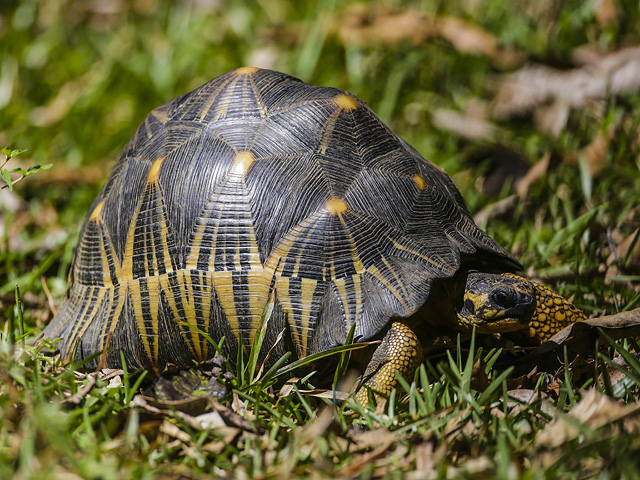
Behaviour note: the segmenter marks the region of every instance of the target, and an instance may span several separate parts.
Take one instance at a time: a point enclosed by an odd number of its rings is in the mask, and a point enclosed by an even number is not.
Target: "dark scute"
[[[105,338],[105,343],[109,342],[107,346],[106,361],[107,365],[117,367],[121,367],[122,363],[120,355],[124,353],[126,363],[129,371],[133,371],[143,369],[152,369],[153,365],[148,357],[140,336],[138,332],[138,327],[133,314],[133,305],[130,297],[127,292],[122,312],[110,338]],[[101,329],[101,325],[96,325],[96,329],[95,336],[85,335],[89,338],[97,338],[97,334]],[[93,345],[88,345],[95,353],[97,345],[97,341]],[[97,359],[94,365],[90,365],[94,368],[98,366]]]
[[[354,134],[355,133],[354,122],[350,111],[342,111],[326,129],[331,129],[330,139],[320,152],[315,153],[314,160],[321,169],[330,187],[332,196],[344,197],[348,188],[362,169],[362,160],[357,145],[357,139]]]
[[[125,246],[132,219],[146,183],[148,172],[151,167],[151,162],[147,160],[140,160],[136,158],[123,159],[126,163],[113,183],[105,202],[102,215],[108,231],[111,232],[117,257],[123,262]]]
[[[413,180],[407,175],[380,169],[363,168],[351,184],[345,198],[351,209],[372,218],[377,218],[399,230],[404,231],[413,205],[419,193],[419,189]]]
[[[295,109],[309,105],[329,105],[332,98],[345,92],[338,89],[330,87],[314,87],[302,82],[296,78],[283,74],[265,70],[260,72],[260,76],[256,76],[255,84],[260,90],[264,104],[271,115],[278,115],[291,109]]]
[[[159,181],[164,193],[164,203],[167,210],[170,226],[175,235],[176,247],[182,258],[178,263],[182,265],[188,252],[189,241],[198,216],[214,194],[216,186],[220,184],[227,176],[235,154],[234,150],[220,138],[207,132],[207,134],[193,137],[176,148],[164,159]]]
[[[372,169],[377,169],[406,174],[410,176],[417,173],[416,164],[411,154],[407,155],[406,144],[389,129],[365,104],[356,110],[348,112],[353,118],[356,143],[362,159],[363,166]]]
[[[330,286],[327,290],[319,310],[316,329],[311,339],[309,350],[310,354],[326,350],[344,344],[348,331],[340,299],[337,293],[335,286]]]
[[[323,138],[326,124],[331,115],[335,112],[336,106],[330,101],[312,103],[308,101],[304,103],[292,103],[289,107],[285,108],[283,103],[280,110],[276,109],[269,116],[261,135],[266,136],[270,133],[276,133],[276,139],[285,139],[285,144],[292,144],[294,148],[304,153],[313,153],[318,151]],[[302,88],[309,95],[308,89]]]
[[[286,234],[294,234],[290,230],[321,209],[329,197],[329,186],[318,166],[312,159],[311,153],[304,156],[290,156],[278,158],[268,158],[253,164],[246,178],[246,184],[252,199],[252,209],[254,220],[254,226],[262,261],[266,260],[275,245],[279,243]]]

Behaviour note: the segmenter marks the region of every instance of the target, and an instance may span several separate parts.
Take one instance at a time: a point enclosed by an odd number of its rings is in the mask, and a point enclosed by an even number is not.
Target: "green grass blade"
[[[498,388],[502,387],[505,380],[510,376],[514,369],[514,367],[512,366],[500,373],[480,395],[477,400],[478,404],[483,405],[487,405],[490,399],[493,394]]]
[[[249,357],[247,363],[247,370],[246,381],[249,385],[254,381],[258,362],[259,356],[264,340],[269,321],[273,313],[275,302],[275,289],[271,294],[266,306],[261,316],[251,349],[249,353]]]
[[[200,335],[207,340],[208,343],[212,345],[217,354],[222,354],[221,347],[224,340],[224,336],[220,342],[216,343],[207,333],[196,326],[184,321],[180,321],[176,323],[196,332]]]
[[[322,0],[317,3],[316,11],[314,17],[318,20],[313,22],[310,29],[308,29],[298,55],[295,71],[295,75],[303,79],[309,79],[315,70],[319,62],[321,53],[326,41],[328,31],[325,24],[330,20],[330,14],[335,10],[336,0]]]
[[[377,341],[375,342],[369,342],[357,343],[349,345],[343,345],[308,356],[291,363],[279,371],[275,376],[278,377],[289,373],[299,368],[318,362],[318,361],[344,352],[357,350],[368,347],[370,345],[378,343]]]
[[[284,365],[285,365],[291,355],[291,352],[286,352],[282,357],[278,359],[276,363],[260,378],[255,381],[262,385],[268,385],[272,380],[278,376],[278,370]]]
[[[336,386],[341,378],[345,375],[348,367],[349,361],[351,357],[351,350],[348,350],[341,353],[334,375],[333,385]],[[350,345],[354,343],[355,329],[356,325],[354,322],[348,333],[345,341],[345,345]]]

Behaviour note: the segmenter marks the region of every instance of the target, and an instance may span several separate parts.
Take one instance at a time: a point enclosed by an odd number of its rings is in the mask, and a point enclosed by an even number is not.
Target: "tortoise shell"
[[[96,365],[103,349],[102,365],[120,367],[122,351],[129,367],[159,370],[168,364],[189,365],[215,355],[208,337],[217,343],[223,336],[226,350],[250,349],[266,305],[274,306],[266,327],[264,349],[274,348],[274,359],[290,350],[298,358],[342,344],[354,323],[356,340],[363,341],[383,335],[392,318],[411,316],[427,299],[433,279],[452,277],[463,266],[485,263],[512,267],[518,263],[475,225],[451,179],[392,132],[363,102],[341,89],[310,86],[293,77],[274,71],[245,67],[225,74],[151,112],[126,146],[83,224],[66,299],[44,335],[61,338],[60,351],[68,359],[77,343],[77,359],[95,356],[89,365]]]

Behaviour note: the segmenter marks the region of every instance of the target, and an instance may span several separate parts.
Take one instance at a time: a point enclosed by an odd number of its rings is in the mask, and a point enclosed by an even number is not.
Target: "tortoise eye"
[[[510,308],[514,307],[517,303],[517,296],[514,292],[510,290],[506,291],[502,290],[498,290],[492,294],[492,299],[494,303],[501,307],[506,308]]]
[[[475,313],[475,305],[472,300],[468,299],[466,301],[465,299],[464,305],[465,309],[472,315],[476,314]]]

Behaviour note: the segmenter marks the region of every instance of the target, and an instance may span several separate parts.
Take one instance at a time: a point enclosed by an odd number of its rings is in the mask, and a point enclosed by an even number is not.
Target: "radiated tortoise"
[[[362,101],[336,88],[310,86],[293,77],[273,71],[246,67],[225,74],[151,112],[126,146],[83,224],[65,303],[45,331],[46,337],[61,337],[60,350],[66,360],[76,350],[76,360],[96,356],[89,366],[121,367],[121,351],[129,369],[160,371],[167,365],[189,366],[216,354],[206,336],[223,344],[232,359],[238,348],[251,349],[261,317],[270,298],[274,306],[266,328],[263,352],[273,348],[272,359],[291,351],[296,359],[342,344],[354,324],[356,341],[383,340],[367,362],[366,384],[385,394],[395,385],[394,370],[410,376],[420,361],[420,339],[416,337],[414,325],[443,324],[486,333],[521,329],[533,338],[543,341],[566,324],[585,318],[575,307],[546,288],[510,273],[522,267],[514,258],[476,226],[451,178],[393,133]]]

